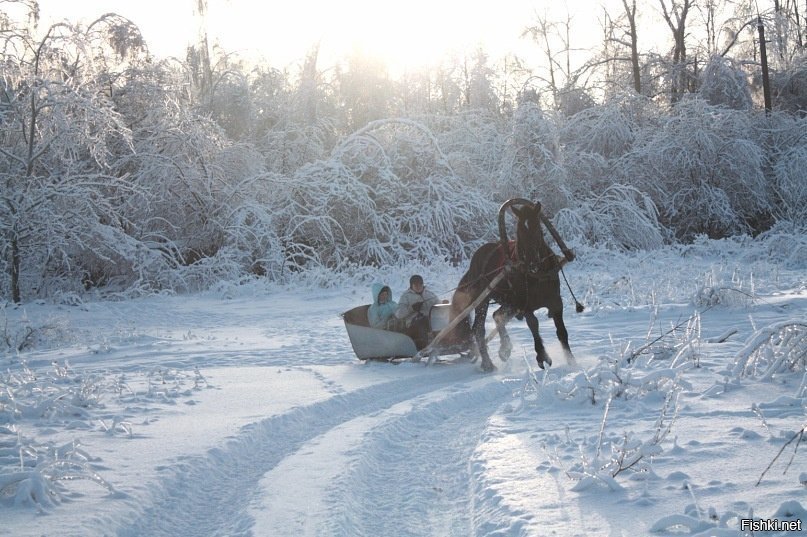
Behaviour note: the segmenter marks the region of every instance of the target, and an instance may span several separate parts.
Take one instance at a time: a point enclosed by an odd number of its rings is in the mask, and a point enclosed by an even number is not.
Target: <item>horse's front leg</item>
[[[507,361],[511,354],[512,348],[511,340],[506,329],[506,325],[515,313],[513,309],[506,306],[502,306],[494,312],[493,317],[496,324],[497,331],[500,339],[499,358],[503,361]]]
[[[577,364],[576,360],[570,348],[568,332],[563,321],[563,311],[561,309],[552,313],[552,318],[554,322],[558,339],[564,351],[564,355],[567,362],[570,366],[576,366]]]
[[[546,352],[541,338],[539,332],[539,322],[533,311],[527,311],[525,314],[527,324],[533,336],[537,362],[540,368],[544,369],[546,365],[552,366],[552,361]]]
[[[474,314],[474,322],[472,328],[473,335],[476,342],[478,351],[482,361],[482,369],[487,372],[493,371],[495,367],[490,359],[485,338],[485,324],[489,302],[488,300],[485,300],[476,307]]]

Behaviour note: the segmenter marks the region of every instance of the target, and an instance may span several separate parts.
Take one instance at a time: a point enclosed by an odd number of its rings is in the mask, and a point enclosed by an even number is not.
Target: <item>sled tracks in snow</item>
[[[464,368],[450,368],[401,380],[395,380],[344,393],[250,425],[223,446],[181,462],[151,492],[146,504],[136,507],[127,520],[114,523],[118,537],[158,536],[368,535],[475,535],[473,516],[474,490],[469,462],[489,418],[512,393],[499,376],[479,376]]]

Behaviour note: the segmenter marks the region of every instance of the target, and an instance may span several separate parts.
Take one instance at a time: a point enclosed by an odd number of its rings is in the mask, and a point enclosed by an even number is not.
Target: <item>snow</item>
[[[578,367],[565,364],[550,322],[540,313],[542,334],[556,365],[546,372],[537,369],[527,326],[512,320],[513,355],[492,374],[481,373],[477,364],[362,363],[355,359],[338,313],[369,300],[369,281],[352,281],[341,288],[321,289],[304,281],[285,287],[251,283],[196,295],[157,296],[114,302],[32,303],[0,310],[0,332],[7,344],[29,338],[29,346],[0,356],[0,536],[291,535],[661,535],[739,535],[740,518],[806,520],[807,457],[798,446],[807,408],[807,275],[802,264],[781,261],[752,240],[710,241],[634,254],[584,249],[565,272],[587,311],[578,315],[566,293],[566,322]],[[459,269],[437,266],[418,270],[442,299],[459,279]],[[405,286],[410,272],[398,268],[383,275],[398,295]],[[795,535],[799,532],[754,532],[758,535]]]

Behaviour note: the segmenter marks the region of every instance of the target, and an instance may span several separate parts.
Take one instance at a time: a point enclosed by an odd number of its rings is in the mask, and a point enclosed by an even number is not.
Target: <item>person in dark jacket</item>
[[[388,286],[378,283],[373,283],[372,288],[373,303],[368,309],[368,321],[371,327],[382,329],[393,329],[395,323],[395,319],[394,315],[397,309],[398,305],[392,298],[392,293]]]

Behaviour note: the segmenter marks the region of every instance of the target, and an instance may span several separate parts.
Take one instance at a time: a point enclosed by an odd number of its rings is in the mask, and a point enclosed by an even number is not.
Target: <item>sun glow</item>
[[[381,0],[206,0],[207,16],[203,19],[195,15],[198,0],[39,0],[43,26],[62,20],[89,23],[105,13],[113,12],[128,18],[139,27],[151,51],[159,57],[184,57],[187,45],[196,41],[202,22],[206,27],[209,43],[222,51],[279,68],[300,64],[312,48],[319,44],[318,68],[325,69],[357,53],[382,61],[393,75],[423,67],[431,67],[446,60],[456,65],[458,58],[471,55],[481,48],[493,62],[513,52],[531,65],[542,61],[541,48],[529,38],[520,36],[527,26],[535,24],[538,14],[562,21],[570,12],[574,20],[574,48],[586,48],[598,34],[596,30],[602,3],[614,3],[618,0],[582,0],[567,3],[548,0],[498,0],[494,3],[477,3],[466,0],[411,0],[404,2]]]
[[[267,59],[289,62],[300,59],[303,51],[319,42],[321,56],[327,61],[341,58],[354,51],[378,58],[394,70],[402,70],[436,63],[447,55],[468,52],[480,46],[488,50],[519,41],[518,14],[507,8],[530,8],[530,1],[508,1],[500,3],[496,10],[482,10],[470,6],[468,2],[413,0],[398,2],[363,0],[304,0],[300,2],[258,4],[253,2],[236,2],[211,4],[210,31],[237,49],[261,52]]]
[[[207,0],[207,16],[205,20],[210,44],[219,45],[224,52],[236,52],[247,58],[264,60],[278,68],[301,62],[318,42],[321,68],[344,59],[355,51],[382,61],[393,72],[433,65],[448,56],[465,54],[481,47],[490,55],[502,55],[521,46],[530,46],[527,39],[520,39],[520,32],[531,20],[536,7],[547,3],[536,0],[498,0],[495,5],[472,3],[465,0],[410,0],[406,2],[375,0]],[[139,26],[150,49],[159,56],[184,56],[185,47],[198,35],[199,19],[194,16],[194,7],[199,0],[96,0],[39,0],[44,24],[63,19],[89,22],[106,12],[115,12],[128,18]]]

